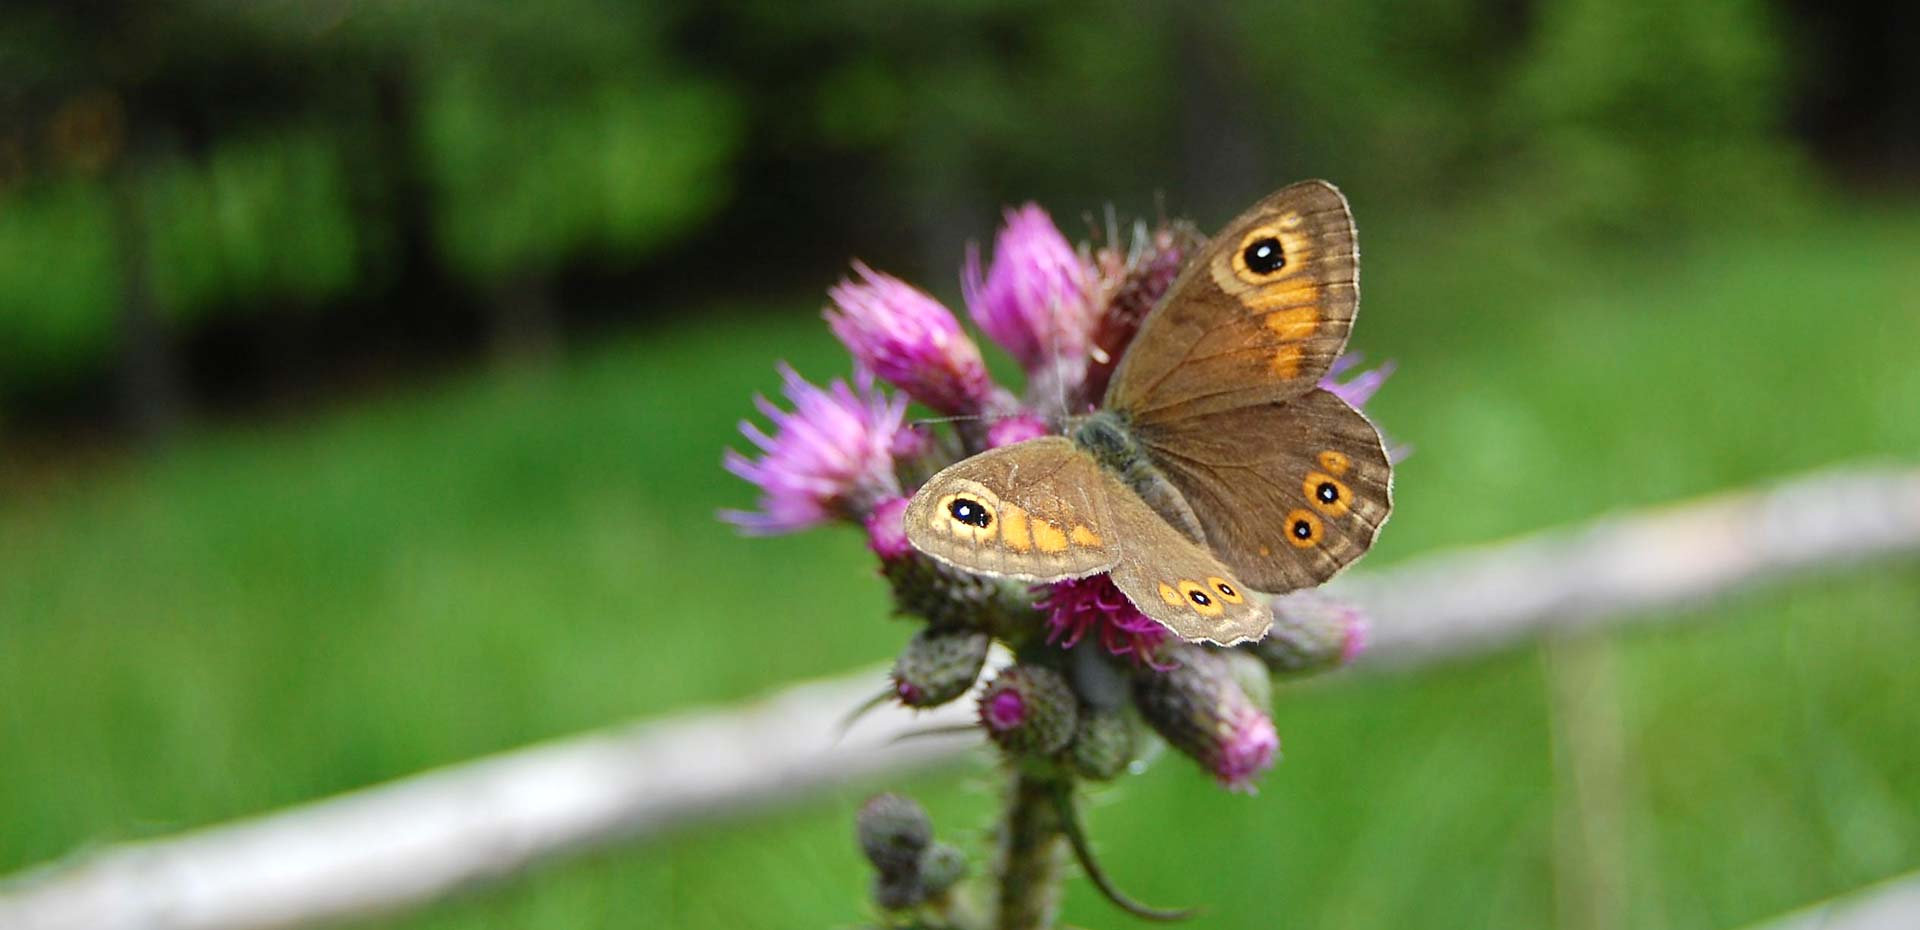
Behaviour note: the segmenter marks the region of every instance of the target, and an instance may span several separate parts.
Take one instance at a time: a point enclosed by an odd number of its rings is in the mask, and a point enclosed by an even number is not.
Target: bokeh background
[[[1755,0],[1362,0],[1352,3],[668,0],[656,2],[21,1],[0,8],[0,874],[104,845],[244,816],[595,726],[753,695],[890,656],[905,639],[855,532],[741,540],[713,516],[753,496],[717,462],[782,357],[819,382],[850,364],[818,320],[824,290],[856,255],[957,305],[964,244],[989,238],[1003,206],[1036,199],[1077,239],[1118,217],[1188,216],[1209,229],[1273,187],[1318,175],[1343,185],[1359,217],[1368,285],[1355,346],[1400,368],[1370,409],[1416,453],[1401,469],[1398,513],[1368,565],[1851,460],[1920,461],[1920,21],[1910,7]],[[1681,626],[1535,647],[1426,672],[1282,692],[1275,714],[1289,754],[1254,799],[1226,794],[1179,758],[1101,793],[1091,827],[1121,884],[1151,902],[1207,904],[1216,927],[1735,927],[1920,865],[1920,569],[1882,564],[1699,605]],[[843,927],[867,919],[866,875],[849,835],[859,785],[785,812],[742,817],[540,870],[378,928]],[[952,770],[893,783],[924,797],[943,833],[978,838],[996,802],[986,754]],[[1077,926],[1135,926],[1076,882],[1065,913]],[[1597,707],[1613,763],[1588,773],[1567,734],[1592,731]]]

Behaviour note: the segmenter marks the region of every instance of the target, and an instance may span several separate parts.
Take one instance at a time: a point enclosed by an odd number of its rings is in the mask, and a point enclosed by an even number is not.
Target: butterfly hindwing
[[[1118,564],[1111,569],[1111,579],[1141,612],[1188,641],[1208,641],[1227,646],[1263,638],[1271,625],[1271,611],[1265,599],[1247,587],[1213,555],[1174,528],[1114,476],[1102,473],[1113,521],[1123,540]]]
[[[1391,467],[1380,434],[1364,416],[1327,390],[1316,389],[1297,399],[1207,414],[1139,427],[1136,434],[1150,458],[1191,507],[1214,553],[1251,588],[1278,593],[1316,585],[1334,576],[1369,548],[1391,511]]]
[[[907,539],[919,550],[942,561],[970,571],[1035,581],[1050,581],[1090,575],[1112,568],[1118,560],[1119,542],[1105,497],[1105,478],[1099,465],[1065,438],[1053,436],[1016,443],[970,457],[937,473],[915,494],[904,516]]]
[[[1345,197],[1327,181],[1309,181],[1289,186],[1262,200],[1216,235],[1176,279],[1162,303],[1146,317],[1109,385],[1105,406],[1128,411],[1136,422],[1151,422],[1298,397],[1314,387],[1344,348],[1358,305],[1358,254],[1352,216]]]

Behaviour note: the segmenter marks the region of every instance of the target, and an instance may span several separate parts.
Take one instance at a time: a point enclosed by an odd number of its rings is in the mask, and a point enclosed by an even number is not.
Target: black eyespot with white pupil
[[[1216,585],[1217,590],[1224,596],[1230,598],[1236,596],[1237,592],[1231,585],[1224,582],[1221,582]]]
[[[1305,519],[1295,521],[1291,528],[1292,532],[1295,537],[1303,540],[1312,538],[1313,533],[1313,529],[1310,523]]]
[[[1320,501],[1327,503],[1333,503],[1338,501],[1340,495],[1337,487],[1331,482],[1321,482],[1316,489],[1316,495]]]
[[[961,523],[981,528],[991,525],[992,518],[984,506],[978,502],[963,498],[959,498],[952,501],[949,506],[949,512],[953,519]]]
[[[1277,237],[1269,236],[1250,243],[1243,252],[1243,258],[1247,268],[1257,274],[1266,275],[1279,270],[1285,266],[1286,261],[1281,242]]]
[[[1192,590],[1188,592],[1188,598],[1198,605],[1202,607],[1211,605],[1212,601],[1210,597],[1202,591],[1196,590]]]

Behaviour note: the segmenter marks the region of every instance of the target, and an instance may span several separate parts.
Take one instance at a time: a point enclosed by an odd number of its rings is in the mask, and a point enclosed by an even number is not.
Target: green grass
[[[804,294],[777,313],[708,315],[583,352],[548,377],[457,379],[293,423],[217,429],[160,460],[7,486],[0,519],[0,872],[86,847],[245,815],[597,725],[755,693],[886,657],[903,639],[856,535],[836,530],[778,539],[738,539],[711,516],[752,496],[716,464],[779,356],[819,379],[846,367]],[[1855,212],[1794,228],[1756,230],[1676,253],[1626,245],[1577,251],[1486,235],[1454,241],[1411,226],[1370,236],[1361,347],[1402,367],[1374,407],[1389,432],[1418,450],[1401,471],[1396,518],[1371,564],[1855,458],[1920,459],[1919,213]],[[1409,676],[1286,693],[1276,711],[1289,756],[1254,799],[1223,794],[1177,757],[1102,793],[1092,828],[1116,877],[1147,901],[1210,906],[1209,926],[1420,927],[1546,926],[1554,921],[1555,819],[1571,777],[1556,770],[1546,666],[1531,649]],[[1920,570],[1870,565],[1837,577],[1702,606],[1697,626],[1613,639],[1622,714],[1629,776],[1615,810],[1630,859],[1625,912],[1635,927],[1730,927],[1920,864],[1920,727],[1914,723],[1911,657],[1920,651]],[[847,926],[863,918],[865,877],[848,835],[862,785],[785,812],[713,825],[532,875],[381,926],[413,928],[749,927]],[[943,832],[974,841],[993,806],[991,768],[983,758],[903,784],[927,800]],[[1132,926],[1075,883],[1066,914],[1081,926]]]

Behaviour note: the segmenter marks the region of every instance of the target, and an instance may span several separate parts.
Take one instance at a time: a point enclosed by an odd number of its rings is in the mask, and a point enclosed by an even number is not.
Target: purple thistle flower
[[[978,705],[979,720],[991,738],[1004,749],[1018,756],[1053,754],[1063,748],[1072,740],[1077,724],[1078,698],[1064,676],[1050,668],[1017,664],[1003,670],[987,684],[980,695]]]
[[[1348,616],[1340,654],[1341,664],[1351,663],[1366,651],[1371,644],[1372,630],[1371,622],[1365,615],[1356,611]]]
[[[1364,357],[1358,353],[1346,353],[1337,357],[1319,383],[1320,387],[1334,394],[1356,409],[1361,409],[1379,389],[1395,369],[1394,363],[1389,362],[1372,369],[1358,373],[1342,382],[1338,379],[1347,372],[1357,367]]]
[[[1229,790],[1254,793],[1253,779],[1272,766],[1280,744],[1276,729],[1267,715],[1251,705],[1242,705],[1209,765],[1216,779]]]
[[[1132,657],[1136,662],[1161,669],[1153,656],[1170,635],[1165,627],[1143,614],[1113,583],[1107,574],[1057,582],[1042,589],[1046,593],[1034,605],[1046,615],[1047,641],[1069,649],[1091,634],[1097,635],[1101,644],[1111,655]]]
[[[893,456],[896,461],[905,462],[926,456],[935,449],[935,441],[933,435],[924,425],[910,424],[895,434],[891,450]]]
[[[1370,641],[1370,621],[1359,606],[1314,591],[1296,591],[1273,599],[1274,623],[1267,637],[1250,647],[1250,651],[1264,662],[1274,674],[1295,675],[1321,671],[1351,662],[1364,652]]]
[[[759,512],[724,510],[720,517],[748,534],[777,534],[808,528],[835,518],[858,518],[881,500],[902,494],[894,470],[893,447],[904,426],[905,400],[890,398],[874,389],[871,376],[862,375],[852,386],[838,378],[823,388],[811,385],[784,363],[778,367],[785,384],[783,391],[795,409],[785,412],[763,397],[755,396],[756,405],[775,425],[771,436],[746,420],[740,424],[741,432],[763,452],[757,460],[730,449],[723,462],[728,471],[760,487]]]
[[[913,552],[905,532],[903,517],[909,501],[907,497],[890,497],[875,505],[864,521],[870,547],[874,553],[884,560],[891,561],[905,558]]]
[[[995,693],[981,704],[980,711],[983,724],[991,730],[998,732],[1008,731],[1021,725],[1026,720],[1027,712],[1025,700],[1017,690],[1004,690]]]
[[[1172,661],[1165,671],[1134,677],[1134,697],[1143,719],[1173,747],[1194,759],[1228,789],[1251,792],[1253,779],[1275,762],[1280,742],[1271,720],[1237,681],[1227,655],[1179,643],[1162,655]]]
[[[933,409],[948,414],[972,414],[982,411],[994,392],[977,345],[964,333],[954,315],[934,298],[895,277],[877,272],[857,261],[853,266],[861,280],[844,279],[828,291],[833,304],[823,313],[832,331],[849,349],[861,365]]]
[[[1006,223],[996,236],[992,263],[983,274],[978,249],[970,247],[962,281],[964,297],[973,319],[989,337],[1012,354],[1029,373],[1055,372],[1064,381],[1076,382],[1084,370],[1092,327],[1096,321],[1094,293],[1098,278],[1041,207],[1031,204],[1005,212]]]
[[[988,446],[994,448],[1049,435],[1050,431],[1045,420],[1037,415],[1031,414],[1021,414],[996,421],[988,428],[987,435]]]

